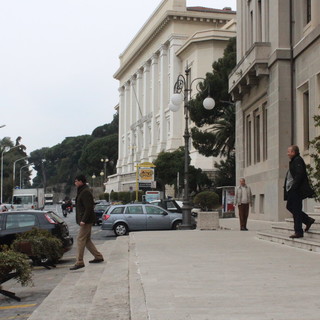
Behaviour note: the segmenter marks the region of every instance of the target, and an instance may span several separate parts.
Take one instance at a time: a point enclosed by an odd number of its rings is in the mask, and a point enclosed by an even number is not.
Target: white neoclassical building
[[[120,67],[113,76],[119,81],[119,150],[117,166],[117,173],[109,177],[106,186],[106,191],[127,191],[131,188],[135,189],[135,175],[136,165],[145,162],[153,162],[160,151],[173,151],[184,144],[183,139],[184,121],[183,108],[177,113],[171,112],[168,107],[173,90],[174,84],[179,74],[183,74],[187,63],[191,68],[191,79],[205,76],[207,72],[212,72],[212,63],[222,56],[228,40],[236,35],[235,14],[230,8],[216,9],[201,7],[186,7],[186,0],[163,0],[120,56]],[[212,172],[215,159],[202,157],[191,147],[191,163],[195,166]]]
[[[236,103],[236,141],[237,181],[241,177],[245,177],[253,192],[254,198],[254,204],[252,208],[252,217],[263,220],[280,221],[289,216],[283,200],[283,185],[286,172],[288,168],[287,147],[292,144],[297,144],[306,162],[310,162],[309,141],[320,132],[314,128],[313,115],[319,114],[320,98],[320,0],[237,0],[237,65],[229,79],[229,89]],[[313,211],[314,200],[305,200],[304,206],[307,211]]]

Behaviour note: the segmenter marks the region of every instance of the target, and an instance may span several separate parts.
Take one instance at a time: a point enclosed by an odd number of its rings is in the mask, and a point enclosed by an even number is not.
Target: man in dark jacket
[[[96,219],[94,211],[94,203],[93,196],[89,188],[86,183],[86,178],[84,175],[80,175],[75,178],[75,185],[77,186],[76,209],[76,222],[80,227],[79,232],[77,238],[77,260],[74,266],[71,267],[70,270],[75,270],[85,267],[83,258],[84,254],[84,250],[86,247],[95,258],[88,263],[98,263],[104,261],[102,254],[97,250],[95,246],[91,240],[91,232],[92,226]]]
[[[291,212],[293,216],[294,222],[294,229],[295,233],[289,237],[292,238],[299,238],[303,237],[302,223],[306,225],[305,231],[307,232],[315,221],[315,220],[307,215],[302,209],[302,200],[306,198],[314,196],[314,192],[310,186],[307,175],[305,163],[303,159],[300,155],[298,146],[293,145],[288,148],[287,154],[290,160],[289,165],[289,169],[286,176],[284,187],[284,199],[287,200],[287,210]]]

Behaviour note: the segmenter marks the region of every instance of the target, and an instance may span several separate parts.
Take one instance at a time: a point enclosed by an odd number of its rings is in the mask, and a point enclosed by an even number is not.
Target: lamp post
[[[32,165],[32,163],[28,163],[30,164],[27,164],[21,167],[20,170],[20,190],[22,187],[22,170],[23,168],[28,167],[31,165]]]
[[[101,180],[101,187],[103,184],[103,180],[104,172],[102,171],[100,172]]]
[[[21,161],[19,160],[23,160],[29,157],[27,156],[20,158],[14,161],[13,168],[13,181],[12,179],[13,183],[13,190],[15,187],[15,174],[16,162]]]
[[[107,162],[109,162],[109,159],[107,158],[101,158],[101,162],[103,163],[104,167],[104,172],[105,180],[107,176],[106,169]]]
[[[92,176],[92,189],[94,186],[94,180],[96,177],[94,173]]]
[[[0,128],[2,128],[6,126],[7,125],[0,125]]]
[[[189,103],[191,99],[192,88],[193,82],[200,80],[204,81],[204,78],[196,78],[193,80],[190,79],[190,74],[191,68],[187,65],[185,69],[185,76],[179,75],[176,82],[174,86],[174,93],[171,98],[171,102],[169,105],[169,109],[174,112],[178,111],[183,101],[184,105],[185,125],[184,135],[183,135],[185,143],[184,164],[184,191],[182,211],[182,222],[181,229],[192,229],[191,220],[191,207],[189,199],[189,142],[190,138],[189,127]],[[204,109],[211,110],[215,107],[215,101],[209,95],[203,102]]]
[[[10,147],[8,146],[4,148],[4,149],[1,154],[1,192],[0,201],[2,204],[3,200],[3,161],[4,153],[8,152],[18,147],[20,147],[23,145],[16,145],[18,146]]]

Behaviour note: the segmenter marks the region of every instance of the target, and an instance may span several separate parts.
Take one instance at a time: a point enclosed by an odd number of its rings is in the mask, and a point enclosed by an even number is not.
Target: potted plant
[[[219,197],[215,192],[209,191],[204,191],[199,193],[195,196],[193,201],[195,205],[200,207],[202,211],[212,211],[219,203]]]
[[[216,211],[215,213],[213,210],[219,203],[219,196],[214,192],[208,191],[204,191],[199,193],[195,196],[193,201],[195,205],[201,208],[201,211],[198,213],[197,228],[201,230],[215,230],[219,228],[219,213]]]
[[[26,286],[32,284],[32,271],[28,256],[22,253],[13,250],[8,248],[7,246],[2,246],[0,253],[0,284],[12,278],[16,279],[22,286]],[[7,276],[11,275],[11,277]],[[1,284],[0,287],[1,289]]]
[[[63,246],[61,240],[51,234],[49,231],[36,228],[34,228],[31,230],[23,233],[17,236],[16,240],[12,244],[12,248],[17,251],[23,253],[27,255],[32,259],[34,263],[42,265],[52,265],[58,261],[62,257],[63,253]]]

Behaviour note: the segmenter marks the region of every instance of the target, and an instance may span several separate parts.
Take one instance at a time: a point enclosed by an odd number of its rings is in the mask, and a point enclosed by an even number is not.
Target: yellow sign
[[[139,182],[150,182],[154,180],[154,168],[141,168],[140,166],[139,171]]]

